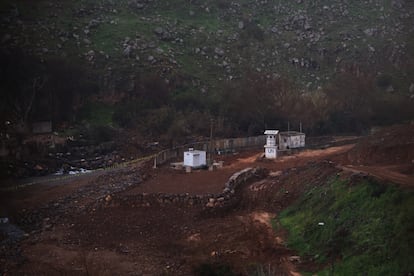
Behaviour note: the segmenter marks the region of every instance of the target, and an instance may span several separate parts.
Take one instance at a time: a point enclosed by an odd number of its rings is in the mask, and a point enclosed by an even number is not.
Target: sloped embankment
[[[322,275],[333,273],[333,275],[409,275],[414,271],[413,256],[414,240],[412,233],[414,226],[414,191],[400,190],[394,186],[376,182],[370,179],[356,177],[349,179],[332,178],[322,186],[316,186],[305,193],[301,199],[281,213],[279,218],[282,225],[289,230],[288,246],[298,251],[302,258],[302,269],[307,270],[310,266],[305,264],[310,262],[316,265],[313,272],[322,271]]]
[[[348,161],[355,165],[376,165],[383,164],[381,165],[398,164],[412,164],[414,159],[413,153],[414,151],[414,124],[401,124],[381,129],[362,139],[356,145],[347,155]]]

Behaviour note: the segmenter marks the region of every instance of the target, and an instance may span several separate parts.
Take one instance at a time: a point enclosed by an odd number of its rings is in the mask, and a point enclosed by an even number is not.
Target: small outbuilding
[[[289,131],[285,132],[280,132],[279,135],[279,149],[282,150],[292,149],[305,147],[305,134],[301,132],[293,131]]]
[[[206,160],[206,151],[195,150],[191,148],[189,150],[184,152],[184,160],[183,164],[185,167],[189,167],[196,168],[202,167],[207,165]]]

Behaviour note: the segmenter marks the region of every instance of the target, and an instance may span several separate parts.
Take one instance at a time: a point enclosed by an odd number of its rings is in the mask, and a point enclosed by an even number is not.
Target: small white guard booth
[[[198,168],[199,167],[206,166],[206,153],[205,151],[195,150],[191,148],[189,150],[184,152],[184,160],[183,165],[186,167]]]
[[[276,139],[277,135],[279,132],[278,130],[266,130],[264,133],[266,136],[267,134],[266,145],[264,146],[265,150],[265,158],[272,159],[278,158],[277,157],[277,149],[278,147],[276,143]]]

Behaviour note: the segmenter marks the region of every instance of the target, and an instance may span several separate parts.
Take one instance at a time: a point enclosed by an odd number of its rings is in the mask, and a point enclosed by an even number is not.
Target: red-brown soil
[[[225,263],[230,265],[235,272],[246,275],[251,268],[258,264],[268,267],[282,275],[297,275],[304,268],[317,268],[314,264],[298,261],[294,252],[285,246],[286,234],[283,229],[273,231],[272,224],[280,211],[288,206],[308,188],[322,183],[334,174],[348,174],[341,168],[352,168],[360,163],[355,162],[356,154],[370,166],[372,175],[382,177],[383,167],[373,170],[368,147],[364,147],[366,154],[355,152],[359,144],[316,150],[305,150],[290,156],[283,156],[274,161],[263,160],[261,150],[225,156],[216,156],[216,160],[224,160],[224,168],[214,171],[194,171],[190,173],[176,171],[166,166],[152,170],[151,164],[136,164],[125,167],[67,179],[63,181],[52,181],[1,194],[1,215],[9,217],[12,223],[16,222],[29,234],[21,243],[21,251],[3,253],[0,257],[0,268],[3,274],[54,275],[193,275],[194,269],[205,263]],[[184,207],[177,205],[137,207],[94,203],[104,202],[108,195],[125,195],[142,193],[201,194],[221,193],[225,183],[232,174],[246,167],[266,167],[270,173],[265,179],[246,184],[237,194],[240,200],[232,209],[206,213],[201,206]],[[394,158],[389,164],[376,161],[387,169],[412,178],[413,169],[409,159]],[[384,176],[386,180],[398,180],[395,176],[391,177]],[[356,172],[364,171],[358,166]]]
[[[342,169],[356,173],[361,172],[375,177],[381,180],[388,181],[410,188],[414,187],[414,124],[407,124],[403,125],[398,125],[381,129],[362,139],[341,159]]]

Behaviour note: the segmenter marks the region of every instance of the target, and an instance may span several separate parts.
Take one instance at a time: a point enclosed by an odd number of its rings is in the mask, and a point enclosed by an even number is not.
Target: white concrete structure
[[[206,152],[204,151],[195,150],[191,148],[189,150],[184,152],[184,160],[183,165],[186,167],[198,168],[199,167],[206,166]]]
[[[266,130],[264,133],[266,136],[267,134],[266,145],[264,146],[265,150],[265,157],[269,159],[273,159],[277,158],[277,149],[278,147],[276,143],[276,139],[277,135],[279,132],[278,130]]]
[[[289,131],[285,132],[280,132],[279,135],[279,149],[282,150],[300,148],[305,147],[305,134],[301,132],[293,131]]]

